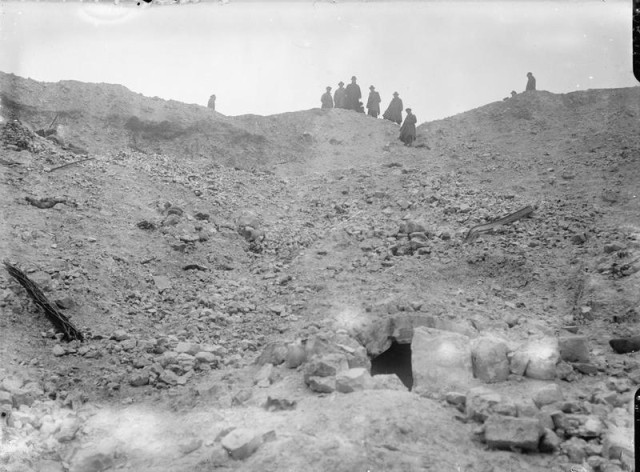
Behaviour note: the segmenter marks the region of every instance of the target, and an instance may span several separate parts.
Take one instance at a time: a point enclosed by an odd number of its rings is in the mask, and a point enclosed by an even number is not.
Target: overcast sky
[[[549,1],[345,2],[315,1],[240,3],[226,2],[138,7],[132,1],[125,4],[0,2],[0,70],[48,82],[67,79],[121,84],[145,95],[206,105],[209,95],[216,93],[218,111],[228,115],[251,113],[264,115],[318,107],[325,87],[357,76],[364,95],[372,83],[382,95],[384,108],[396,90],[421,122],[446,117],[508,96],[511,90],[523,91],[529,70],[536,76],[539,89],[560,93],[588,89],[637,86],[631,67],[631,1],[611,0]]]

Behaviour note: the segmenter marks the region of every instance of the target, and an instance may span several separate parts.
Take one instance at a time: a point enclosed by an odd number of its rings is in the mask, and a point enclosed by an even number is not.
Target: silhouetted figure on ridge
[[[352,110],[356,111],[360,111],[361,104],[360,101],[362,97],[361,91],[359,86],[356,82],[357,79],[354,75],[351,79],[351,83],[347,86],[345,90],[346,96],[346,108]]]
[[[402,117],[403,103],[399,96],[398,92],[393,92],[393,98],[390,103],[383,115],[383,118],[396,123],[400,125],[402,122]]]
[[[332,87],[328,86],[326,87],[326,91],[321,97],[322,109],[329,109],[334,107],[334,104],[331,92]]]
[[[380,113],[380,105],[381,99],[379,93],[375,91],[375,87],[372,85],[369,87],[370,91],[367,103],[368,115],[377,118]]]
[[[340,81],[338,85],[339,85],[339,88],[335,90],[334,97],[334,104],[335,108],[346,108],[346,91],[344,87],[344,82]]]
[[[526,91],[535,91],[536,89],[536,80],[532,73],[528,71],[527,75],[528,79],[525,92]]]
[[[406,111],[407,115],[401,127],[399,139],[407,146],[411,146],[416,138],[416,127],[417,119],[410,108],[408,108],[404,111]]]
[[[215,111],[216,94],[213,95],[211,95],[208,102],[207,107]]]

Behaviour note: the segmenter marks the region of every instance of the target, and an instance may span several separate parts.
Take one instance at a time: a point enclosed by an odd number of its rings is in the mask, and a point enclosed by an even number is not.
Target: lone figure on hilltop
[[[416,126],[417,120],[416,116],[412,114],[411,108],[407,108],[406,111],[407,115],[401,127],[399,139],[407,146],[411,146],[416,138]]]
[[[528,79],[526,87],[526,91],[535,91],[536,89],[536,80],[532,73],[528,71],[527,75]]]
[[[329,109],[334,107],[334,104],[331,92],[332,87],[328,86],[326,87],[326,91],[321,97],[322,109]]]
[[[211,95],[208,102],[207,107],[215,111],[216,94],[213,95]]]
[[[351,83],[347,85],[345,90],[346,96],[346,104],[345,108],[356,111],[359,111],[360,107],[360,100],[362,97],[361,91],[359,86],[356,82],[357,79],[354,75],[351,79]]]
[[[346,91],[344,87],[344,82],[340,81],[338,85],[340,87],[335,91],[334,96],[334,104],[335,108],[346,108]]]
[[[368,115],[377,118],[380,113],[380,105],[381,99],[379,93],[375,91],[375,87],[372,85],[369,87],[370,91],[367,103]]]
[[[383,118],[396,123],[400,125],[402,122],[402,117],[403,103],[399,96],[398,92],[393,92],[393,98],[390,103],[383,115]]]

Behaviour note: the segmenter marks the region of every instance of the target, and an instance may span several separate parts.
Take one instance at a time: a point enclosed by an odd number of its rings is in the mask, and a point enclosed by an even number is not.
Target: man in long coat
[[[347,86],[345,90],[346,96],[346,108],[351,110],[358,111],[359,109],[360,100],[362,97],[361,91],[359,86],[356,82],[357,79],[354,75],[351,79],[351,83]]]
[[[339,85],[339,88],[335,91],[333,99],[334,99],[334,104],[335,108],[346,108],[346,91],[344,87],[344,82],[340,81],[338,85]]]
[[[381,99],[379,93],[375,91],[375,87],[372,85],[369,87],[370,91],[367,103],[368,115],[377,118],[380,113],[380,105]]]
[[[536,89],[536,80],[532,73],[528,71],[527,75],[528,79],[526,87],[526,91],[535,91]]]
[[[388,107],[384,113],[383,118],[398,124],[402,124],[402,117],[403,103],[399,96],[398,92],[394,92],[393,97]]]
[[[334,104],[333,99],[331,93],[331,88],[332,87],[328,86],[326,87],[326,91],[321,97],[321,101],[322,105],[321,108],[326,109],[333,108]]]
[[[211,95],[208,102],[208,108],[209,108],[215,111],[216,94],[212,95]]]
[[[416,138],[416,127],[417,119],[415,115],[413,115],[411,109],[407,108],[405,111],[408,113],[401,127],[399,139],[407,146],[411,146]]]

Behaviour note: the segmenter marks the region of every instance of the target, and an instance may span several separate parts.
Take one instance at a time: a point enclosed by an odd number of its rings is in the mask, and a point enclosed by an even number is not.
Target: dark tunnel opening
[[[396,374],[407,388],[411,391],[413,384],[413,380],[411,360],[411,344],[400,344],[393,341],[389,349],[371,360],[371,376],[383,374]]]

